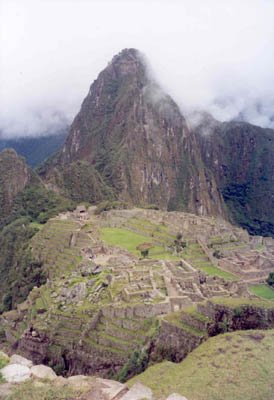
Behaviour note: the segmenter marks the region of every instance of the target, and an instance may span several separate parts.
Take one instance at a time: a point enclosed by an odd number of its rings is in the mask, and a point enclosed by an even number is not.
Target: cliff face
[[[142,56],[136,49],[126,49],[117,55],[91,86],[79,112],[72,124],[69,135],[61,152],[42,172],[47,181],[62,188],[64,192],[79,200],[99,201],[107,196],[117,198],[136,204],[153,203],[165,209],[183,209],[200,214],[223,215],[223,203],[212,174],[204,167],[196,137],[188,128],[185,120],[176,104],[149,76]],[[63,175],[69,170],[71,183],[68,188]],[[79,176],[77,185],[73,184],[75,174]],[[80,167],[83,172],[77,172]]]
[[[31,177],[31,170],[27,166],[23,158],[19,157],[15,151],[11,149],[7,149],[0,153],[0,221],[10,212],[13,205],[14,200],[18,194],[23,190],[30,181]]]
[[[197,139],[199,141],[203,160],[206,165],[212,172],[217,183],[219,189],[226,203],[232,221],[238,223],[246,229],[252,234],[258,234],[266,236],[274,236],[274,131],[269,129],[265,129],[242,122],[236,122],[220,123],[211,119],[204,120],[196,129]]]

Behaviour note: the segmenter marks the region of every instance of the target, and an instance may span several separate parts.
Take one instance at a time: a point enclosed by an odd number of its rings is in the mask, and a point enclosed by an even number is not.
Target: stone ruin
[[[218,250],[222,257],[217,261],[217,265],[221,268],[238,276],[243,281],[247,283],[254,283],[265,282],[266,278],[268,277],[269,273],[274,271],[274,240],[271,238],[251,237],[249,242],[243,243],[239,241],[228,244],[226,243],[213,246],[214,251]]]

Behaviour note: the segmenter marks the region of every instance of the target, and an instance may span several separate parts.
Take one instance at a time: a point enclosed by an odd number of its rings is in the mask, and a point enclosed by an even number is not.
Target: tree
[[[145,242],[140,244],[136,247],[136,250],[140,251],[142,257],[144,258],[148,257],[150,249],[153,248],[153,245],[154,244]]]
[[[268,277],[266,281],[268,285],[274,287],[274,272],[270,272]]]
[[[178,232],[176,236],[176,239],[174,241],[174,245],[176,253],[180,253],[183,249],[184,248],[186,247],[186,243],[183,239],[183,236],[181,232]]]

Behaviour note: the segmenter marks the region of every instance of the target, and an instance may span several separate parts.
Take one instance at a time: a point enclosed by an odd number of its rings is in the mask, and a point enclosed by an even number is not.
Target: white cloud
[[[55,109],[70,120],[76,114],[92,82],[114,54],[126,47],[137,47],[147,55],[159,81],[185,111],[194,108],[205,108],[223,120],[236,117],[241,112],[250,122],[268,126],[274,126],[272,119],[274,112],[273,87],[274,75],[274,2],[270,0],[92,0],[0,0],[0,94],[1,98],[0,121],[1,128],[8,134],[37,134],[47,129],[54,130]]]

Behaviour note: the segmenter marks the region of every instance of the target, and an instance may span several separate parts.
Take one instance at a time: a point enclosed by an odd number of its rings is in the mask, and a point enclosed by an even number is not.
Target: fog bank
[[[261,126],[274,127],[274,2],[270,0],[174,0],[37,0],[0,0],[0,132],[5,136],[38,135],[44,132],[53,132],[61,126],[71,121],[77,112],[92,82],[115,54],[125,47],[135,47],[145,53],[150,62],[157,80],[172,95],[184,112],[194,109],[205,109],[221,120],[240,118]]]

